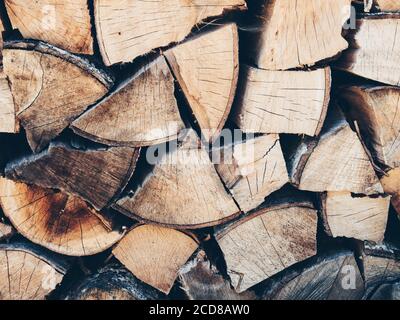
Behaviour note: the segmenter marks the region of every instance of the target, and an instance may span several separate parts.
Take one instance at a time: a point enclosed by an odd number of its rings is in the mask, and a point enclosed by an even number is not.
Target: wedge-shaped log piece
[[[116,263],[103,267],[98,272],[83,279],[76,288],[74,288],[65,296],[65,300],[160,300],[165,298],[160,292],[136,279],[127,269]]]
[[[0,203],[4,213],[20,233],[30,240],[51,250],[62,254],[74,256],[83,256],[95,254],[104,251],[122,238],[122,234],[113,223],[111,219],[89,207],[84,201],[79,198],[51,190],[12,181],[4,178],[0,178]]]
[[[370,86],[353,86],[341,90],[341,96],[343,100],[347,105],[350,116],[352,120],[357,122],[364,143],[373,157],[375,163],[384,169],[400,167],[400,141],[398,133],[400,130],[400,114],[397,112],[400,107],[400,88],[387,86],[378,87]]]
[[[383,193],[383,190],[367,154],[364,149],[362,144],[357,135],[352,129],[342,113],[336,105],[331,105],[326,121],[319,138],[304,138],[293,148],[288,152],[287,159],[288,170],[292,183],[300,189],[317,192],[332,191],[345,191],[363,194]]]
[[[129,0],[122,1],[116,0],[95,0],[94,5],[97,36],[104,63],[110,65],[121,62],[128,62],[156,48],[165,46],[171,43],[183,40],[190,32],[192,27],[208,17],[222,15],[225,10],[244,9],[246,5],[245,0],[190,0],[186,1],[178,0],[145,1]]]
[[[198,247],[198,243],[190,236],[182,232],[171,229],[149,225],[140,225],[131,230],[114,249],[113,253],[118,260],[139,279],[152,286],[164,293],[168,294],[177,278],[179,269],[183,266]]]
[[[239,67],[238,66],[238,39],[237,28],[235,24],[230,24],[219,27],[215,30],[201,34],[165,52],[165,55],[178,81],[199,124],[205,139],[212,141],[218,136],[226,121],[232,106],[237,84]]]
[[[226,186],[230,191],[242,211],[247,212],[261,204],[268,195],[279,189],[289,181],[285,160],[283,156],[278,135],[272,134],[270,135],[265,135],[223,147],[218,150],[213,150],[214,156],[217,151],[219,158],[215,158],[218,162],[215,166],[219,174]]]
[[[237,221],[223,229],[217,235],[218,242],[224,254],[228,270],[233,286],[237,292],[242,292],[256,284],[268,278],[286,268],[296,263],[304,260],[316,254],[317,213],[311,202],[298,202],[293,199],[288,203],[282,199],[282,203],[276,203],[260,208],[242,220]]]
[[[268,1],[264,0],[261,10],[260,25],[255,33],[253,29],[248,37],[249,41],[254,41],[251,45],[254,50],[253,57],[257,66],[264,69],[275,70],[284,70],[298,67],[314,65],[316,62],[334,57],[349,46],[342,36],[342,28],[344,23],[350,16],[351,0],[328,1],[324,0],[300,0],[296,1],[280,0],[274,0]]]
[[[140,146],[159,144],[176,138],[180,130],[185,127],[181,119],[174,93],[174,79],[163,56],[142,68],[136,75],[129,79],[114,93],[85,113],[72,123],[72,129],[79,134],[93,140],[110,145],[117,145]]]
[[[10,83],[18,118],[25,129],[29,143],[33,151],[37,152],[46,147],[50,140],[57,136],[64,129],[78,116],[85,111],[88,106],[94,103],[107,93],[112,81],[105,73],[97,69],[86,60],[62,50],[40,42],[23,41],[25,42],[7,42],[3,51],[4,59],[4,71],[8,78]]]
[[[51,293],[63,278],[68,266],[63,259],[29,243],[13,243],[9,244],[0,244],[0,300],[44,300],[49,293]]]
[[[270,71],[247,66],[243,66],[241,73],[241,79],[239,83],[239,90],[234,108],[235,115],[234,119],[239,128],[244,132],[265,133],[305,134],[311,136],[318,135],[322,127],[326,115],[330,97],[331,79],[330,68],[320,69],[312,71]]]
[[[345,51],[339,60],[336,64],[338,68],[363,77],[392,85],[400,85],[400,66],[399,64],[400,58],[398,53],[400,49],[400,34],[396,31],[400,25],[400,16],[391,14],[380,14],[368,16],[357,20],[357,30],[349,30],[347,37],[350,44],[349,49]]]
[[[383,241],[387,223],[390,203],[390,197],[373,197],[362,196],[364,197],[353,196],[347,192],[328,192],[321,195],[322,213],[325,229],[330,236],[337,237],[345,237],[371,241],[379,243]]]
[[[93,54],[93,39],[91,33],[91,25],[88,4],[87,0],[74,0],[70,1],[56,0],[38,0],[34,1],[16,0],[6,0],[5,3],[8,15],[11,21],[13,28],[19,30],[24,38],[42,40],[74,53]]]
[[[6,239],[10,237],[13,233],[13,229],[10,225],[0,222],[0,240]]]
[[[2,68],[0,68],[0,132],[5,133],[17,133],[19,130],[19,124],[16,117],[16,113],[15,106],[9,82],[5,74],[4,73]]]
[[[120,147],[114,147],[106,149],[92,149],[82,150],[73,148],[63,143],[59,143],[52,142],[47,150],[40,153],[9,164],[6,169],[6,176],[10,179],[40,186],[44,188],[54,188],[62,190],[66,193],[79,196],[86,200],[99,210],[109,204],[112,199],[118,195],[121,190],[125,187],[134,170],[139,153],[138,149]]]
[[[230,195],[226,191],[211,161],[207,152],[194,132],[190,131],[179,145],[168,153],[160,148],[158,161],[150,173],[136,190],[133,190],[133,195],[128,195],[120,199],[113,206],[116,210],[141,221],[146,221],[179,228],[197,228],[214,225],[235,217],[240,211]]]
[[[200,250],[196,256],[180,269],[179,276],[181,286],[187,298],[191,300],[252,300],[256,299],[255,293],[251,291],[247,291],[240,294],[235,291],[231,286],[230,282],[226,279],[223,276],[212,263],[208,260],[206,254],[203,250]]]
[[[357,300],[363,297],[364,289],[364,282],[353,253],[349,251],[342,251],[314,257],[301,266],[296,266],[294,269],[285,271],[280,275],[271,279],[266,285],[260,297],[264,300]]]

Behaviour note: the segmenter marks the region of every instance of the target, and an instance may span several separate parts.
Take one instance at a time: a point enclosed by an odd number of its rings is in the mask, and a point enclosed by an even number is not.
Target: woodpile
[[[389,0],[253,0],[123,1],[113,0],[3,0],[0,7],[0,300],[50,299],[83,300],[306,300],[400,299],[400,32],[400,4]]]

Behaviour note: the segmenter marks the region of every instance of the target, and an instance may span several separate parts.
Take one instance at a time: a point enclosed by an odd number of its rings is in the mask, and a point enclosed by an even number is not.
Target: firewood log
[[[5,240],[3,239],[8,239],[13,233],[14,232],[12,227],[9,225],[4,223],[0,221],[0,241]]]
[[[317,211],[309,200],[292,195],[289,200],[283,197],[275,201],[267,202],[244,218],[220,228],[216,236],[224,255],[230,277],[235,290],[240,293],[292,265],[316,254]]]
[[[322,60],[334,57],[349,46],[341,34],[344,22],[350,17],[350,8],[351,0],[326,1],[322,0],[302,0],[298,1],[276,0],[269,1],[263,0],[257,0],[261,5],[256,11],[261,20],[257,29],[245,34],[252,49],[251,56],[256,65],[260,68],[271,70],[284,70],[306,66],[311,66]]]
[[[400,4],[398,1],[394,0],[363,0],[367,2],[367,10],[365,11],[369,12],[371,10],[369,10],[372,6],[373,5],[378,9],[383,12],[393,12],[400,11]]]
[[[17,133],[19,130],[19,124],[16,117],[16,112],[13,98],[9,82],[2,68],[0,66],[0,133]]]
[[[350,43],[349,49],[345,51],[341,57],[335,65],[339,69],[346,71],[359,76],[392,85],[400,85],[400,68],[398,62],[399,60],[398,53],[400,45],[400,36],[396,31],[400,23],[399,15],[387,13],[376,15],[372,14],[356,20],[357,30],[349,30],[346,37]],[[385,59],[377,59],[376,57],[385,56]]]
[[[29,243],[11,243],[9,244],[0,244],[0,300],[43,300],[62,280],[67,270],[68,266],[67,262],[60,257],[55,255]]]
[[[166,298],[158,291],[136,279],[129,271],[117,263],[113,263],[104,267],[94,274],[87,277],[81,281],[77,287],[73,289],[66,295],[65,300],[160,300]]]
[[[66,193],[79,196],[86,200],[93,205],[95,209],[100,210],[109,204],[121,191],[126,185],[133,173],[139,153],[137,149],[124,147],[94,148],[84,150],[72,147],[65,143],[59,142],[52,142],[48,149],[36,154],[9,163],[6,169],[6,177],[10,179],[36,185],[45,188],[54,188],[62,190]]]
[[[234,119],[239,128],[245,132],[304,134],[311,136],[318,135],[322,127],[326,114],[330,98],[331,76],[329,68],[319,69],[312,71],[271,71],[243,65],[236,102],[234,106]]]
[[[139,186],[117,201],[112,207],[128,216],[141,221],[154,223],[179,228],[197,228],[215,225],[235,217],[241,212],[239,208],[225,189],[204,147],[194,131],[189,131],[182,141],[169,152],[164,151],[160,147],[158,161],[143,181],[139,182]]]
[[[89,54],[93,54],[93,40],[91,32],[91,25],[88,4],[87,0],[74,0],[70,1],[54,0],[38,0],[34,1],[16,0],[5,0],[8,15],[14,29],[18,29],[24,38],[41,40],[75,53]]]
[[[123,235],[121,227],[114,223],[110,216],[97,212],[76,196],[69,196],[63,193],[15,182],[4,178],[0,178],[0,204],[5,214],[20,233],[33,242],[41,245],[55,252],[67,255],[76,256],[92,255],[105,250],[121,239]]]
[[[336,237],[345,237],[376,242],[382,242],[384,238],[388,217],[390,202],[390,197],[378,197],[354,196],[347,192],[328,192],[321,195],[321,207],[322,215],[326,232],[331,236]]]
[[[196,118],[202,131],[203,136],[208,141],[212,141],[218,136],[226,121],[231,109],[237,85],[239,68],[238,63],[238,39],[237,28],[235,24],[229,24],[220,27],[215,30],[201,34],[169,50],[164,53],[170,65],[179,84],[183,91],[191,109]]]
[[[180,131],[185,127],[180,116],[177,103],[174,94],[174,80],[164,57],[160,57],[145,66],[136,74],[125,82],[112,94],[77,119],[72,124],[72,129],[79,134],[92,140],[109,145],[144,146],[162,143],[177,138]]]
[[[177,0],[167,0],[147,2],[131,0],[122,2],[117,0],[95,0],[94,5],[97,36],[104,63],[108,66],[119,62],[129,62],[137,57],[145,54],[156,48],[166,46],[171,43],[182,41],[190,32],[192,28],[206,18],[220,16],[227,10],[246,9],[246,4],[244,0],[190,0],[183,3]]]
[[[261,295],[262,299],[269,300],[359,300],[363,295],[364,291],[364,282],[353,253],[349,251],[340,251],[333,253],[326,254],[311,259],[301,266],[297,266],[292,270],[285,271],[277,277],[273,278],[265,287]]]
[[[114,256],[130,271],[139,279],[166,294],[168,294],[177,278],[179,269],[183,266],[198,247],[197,241],[191,236],[182,232],[167,228],[149,225],[140,225],[133,228],[121,241],[113,250]]]
[[[231,286],[230,282],[226,279],[223,276],[211,262],[207,258],[206,253],[201,249],[196,256],[187,262],[187,264],[182,267],[179,272],[179,280],[187,298],[191,300],[254,300],[256,297],[255,293],[249,290],[239,294]]]
[[[3,53],[4,71],[10,83],[18,119],[25,129],[29,143],[33,151],[38,152],[47,146],[50,140],[54,138],[78,116],[86,110],[88,106],[94,103],[106,94],[112,84],[111,78],[105,73],[97,69],[85,59],[42,42],[21,41],[5,43]]]
[[[287,152],[287,162],[289,175],[293,184],[297,186],[299,189],[317,192],[332,191],[345,191],[363,194],[383,193],[382,187],[366,152],[356,133],[352,129],[337,105],[331,105],[323,128],[321,134],[318,138],[304,138]]]
[[[261,136],[241,142],[219,148],[213,150],[213,161],[218,163],[215,166],[218,173],[238,204],[242,211],[247,212],[263,203],[265,198],[273,192],[279,189],[289,181],[285,161],[282,152],[278,135],[274,134]]]

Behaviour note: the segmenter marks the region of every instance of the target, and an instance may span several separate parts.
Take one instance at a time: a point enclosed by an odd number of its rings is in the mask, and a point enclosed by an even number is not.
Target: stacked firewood
[[[400,299],[400,188],[400,27],[400,2],[392,0],[357,1],[345,0],[169,0],[149,1],[127,0],[1,0],[0,142],[0,299],[389,299]]]

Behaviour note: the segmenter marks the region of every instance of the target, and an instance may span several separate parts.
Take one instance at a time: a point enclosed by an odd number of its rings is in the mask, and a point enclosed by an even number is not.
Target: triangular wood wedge
[[[299,0],[295,1],[281,0],[263,0],[256,3],[262,3],[260,21],[260,25],[256,32],[252,29],[246,36],[250,46],[254,50],[252,54],[254,61],[258,67],[271,70],[282,70],[313,65],[318,62],[335,56],[348,47],[348,43],[342,36],[342,26],[350,16],[351,10],[351,0],[328,1],[324,0]]]
[[[95,0],[94,5],[97,36],[104,63],[108,66],[120,62],[130,62],[135,58],[145,54],[156,48],[165,46],[171,43],[183,40],[195,25],[208,17],[221,15],[227,10],[243,9],[247,6],[244,0],[190,0],[183,3],[179,0],[144,1],[130,0],[125,1],[113,0]]]
[[[34,152],[42,150],[55,137],[60,133],[78,116],[86,110],[88,106],[94,103],[106,94],[112,83],[108,75],[97,69],[86,60],[41,42],[22,41],[24,42],[6,42],[3,52],[4,71],[10,83],[18,118],[25,129],[30,146]]]
[[[67,264],[63,259],[50,253],[45,251],[41,248],[29,243],[12,243],[8,244],[0,244],[0,300],[45,300],[46,296],[53,291],[62,280],[67,270]]]
[[[113,250],[113,253],[118,260],[139,279],[165,293],[168,294],[177,278],[179,269],[183,266],[198,247],[198,243],[190,236],[182,232],[172,229],[149,225],[139,225],[130,231]]]
[[[87,0],[71,0],[67,1],[59,0],[37,0],[33,1],[19,0],[5,0],[6,9],[14,29],[18,29],[24,38],[31,39],[41,40],[49,43],[74,53],[93,54],[93,40],[91,32],[91,25],[88,4]]]
[[[321,195],[322,213],[323,220],[326,232],[331,236],[336,237],[345,237],[371,241],[379,243],[383,241],[389,213],[390,197],[381,197],[353,196],[347,192],[328,192]]]
[[[362,77],[397,86],[400,85],[400,59],[398,53],[400,49],[400,33],[396,32],[400,25],[400,15],[390,14],[381,14],[366,16],[357,20],[357,30],[349,30],[347,37],[350,44],[349,49],[345,51],[341,57],[335,65],[338,68],[344,70]]]
[[[85,256],[102,252],[122,238],[122,233],[113,223],[111,219],[89,207],[84,201],[79,198],[51,190],[12,181],[4,178],[0,178],[0,203],[4,213],[20,233],[30,240],[55,252],[72,256]]]
[[[140,221],[151,222],[178,228],[197,228],[214,225],[233,218],[239,214],[240,210],[225,189],[211,161],[207,152],[194,132],[190,131],[181,143],[168,153],[160,149],[159,161],[137,189],[132,191],[134,195],[128,195],[117,201],[113,208]]]
[[[383,193],[382,187],[366,152],[356,133],[352,129],[337,105],[333,104],[330,108],[327,119],[323,128],[321,134],[318,138],[304,138],[287,153],[287,164],[289,173],[292,183],[300,189],[317,192],[330,191],[345,191],[363,194]]]
[[[42,151],[41,153],[29,156],[21,160],[14,161],[7,166],[6,170],[6,176],[11,179],[37,185],[46,188],[56,188],[61,190],[68,194],[76,195],[81,197],[86,200],[98,210],[100,210],[107,205],[126,185],[133,173],[139,153],[138,149],[120,147],[81,150],[59,142],[52,142],[47,150]]]
[[[260,69],[246,65],[242,67],[237,98],[234,108],[234,119],[239,128],[245,132],[303,134],[314,136],[318,135],[322,127],[326,114],[330,98],[331,80],[330,68],[319,69],[312,71],[272,71]]]
[[[222,228],[217,234],[217,240],[223,252],[232,284],[237,292],[242,292],[288,267],[296,263],[304,260],[316,254],[317,212],[310,201],[299,200],[297,203],[294,197],[288,202],[283,197],[279,202],[267,204],[242,219]]]
[[[185,95],[191,109],[198,122],[204,137],[207,141],[212,141],[218,136],[226,121],[232,106],[237,84],[239,68],[238,63],[238,39],[237,26],[234,24],[227,24],[216,29],[199,35],[169,50],[164,53]]]
[[[142,146],[158,144],[177,138],[178,132],[185,127],[181,119],[174,93],[174,79],[163,55],[141,69],[138,73],[128,80],[110,96],[85,113],[72,123],[72,129],[77,133],[88,138],[105,144],[112,145]]]
[[[289,181],[285,160],[283,156],[278,135],[274,134],[260,136],[217,149],[213,149],[213,163],[218,162],[215,166],[219,174],[226,186],[230,191],[242,211],[247,212],[261,204],[268,195],[279,189]]]

